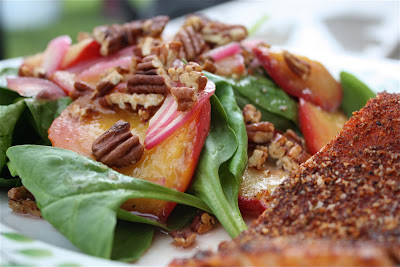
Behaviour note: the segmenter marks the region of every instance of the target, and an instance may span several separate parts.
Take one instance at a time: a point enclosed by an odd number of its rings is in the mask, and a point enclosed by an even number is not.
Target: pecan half
[[[191,246],[195,241],[197,236],[197,234],[188,229],[187,229],[183,231],[173,231],[169,234],[174,238],[174,244],[177,246],[186,248]]]
[[[202,53],[206,46],[206,43],[203,38],[200,32],[196,31],[192,26],[183,26],[176,35],[174,39],[175,40],[181,42],[183,46],[180,56],[188,61],[193,60]]]
[[[260,123],[255,123],[247,125],[246,124],[246,129],[248,137],[248,140],[253,143],[260,144],[269,142],[273,137],[274,133],[274,126],[272,123],[268,122],[258,122]]]
[[[284,59],[290,70],[302,79],[304,80],[307,79],[310,74],[311,70],[311,67],[309,63],[302,59],[294,55],[287,51],[284,51],[283,54]]]
[[[216,223],[215,218],[206,212],[200,212],[194,219],[190,227],[191,230],[196,233],[201,235],[211,230],[215,224]]]
[[[9,207],[15,212],[22,214],[29,214],[37,217],[41,217],[41,213],[36,204],[34,196],[23,186],[19,187],[13,188],[9,190],[7,195],[9,198]]]
[[[101,162],[110,167],[123,167],[131,165],[139,161],[143,154],[144,150],[143,146],[140,144],[139,139],[137,135],[133,135],[130,131],[130,124],[121,120],[116,123],[108,130],[100,136],[95,140],[92,146],[92,153],[96,159]]]

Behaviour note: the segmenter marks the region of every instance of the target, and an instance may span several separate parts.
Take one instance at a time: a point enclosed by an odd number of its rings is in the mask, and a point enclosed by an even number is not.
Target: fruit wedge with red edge
[[[73,73],[66,71],[58,70],[60,71],[55,71],[49,78],[49,80],[53,81],[56,84],[68,95],[70,95],[71,92],[75,90],[74,86],[75,78],[76,75]]]
[[[299,117],[300,129],[304,136],[307,148],[311,154],[315,154],[317,152],[339,133],[343,126],[348,120],[346,116],[340,111],[332,112],[328,112],[313,104],[301,98],[300,97],[299,110]]]
[[[60,65],[60,69],[66,69],[72,67],[78,63],[97,58],[101,58],[100,51],[100,44],[92,38],[88,38],[81,41],[73,45],[69,48],[62,61]]]
[[[129,69],[134,62],[135,61],[134,57],[130,56],[122,56],[124,57],[113,58],[109,58],[106,60],[101,61],[82,71],[76,76],[76,80],[82,81],[87,83],[95,87],[98,82],[102,77],[109,69],[119,67]]]
[[[270,205],[266,201],[266,197],[273,192],[273,191],[290,173],[278,167],[272,162],[267,162],[263,169],[259,170],[255,168],[247,167],[244,173],[242,182],[238,197],[238,204],[242,214],[254,216],[258,216]]]
[[[230,76],[233,74],[235,74],[239,76],[243,75],[245,72],[245,65],[243,56],[240,54],[234,54],[236,55],[229,56],[219,60],[219,61],[215,62],[214,64],[217,69],[216,75],[226,76]]]
[[[36,97],[46,99],[54,100],[63,97],[67,96],[65,92],[57,85],[49,80],[37,78],[27,77],[6,77],[7,83],[7,87],[12,90],[16,92],[22,96],[29,97]]]
[[[65,56],[70,48],[71,42],[72,42],[70,37],[66,35],[57,37],[50,41],[44,53],[42,67],[48,77],[52,75],[56,70],[60,69],[62,63]]]
[[[151,181],[182,192],[186,190],[190,183],[202,148],[209,131],[210,121],[210,104],[208,100],[182,124],[162,142],[150,149],[145,149],[143,156],[136,164],[127,167],[114,169],[126,175]],[[52,124],[49,130],[49,137],[53,146],[71,150],[83,155],[93,158],[91,151],[92,144],[96,138],[102,134],[118,121],[123,120],[130,123],[132,133],[138,134],[140,141],[143,145],[148,124],[142,124],[137,113],[117,108],[113,111],[107,110],[91,100],[91,96],[84,96],[79,98],[68,107],[61,114]],[[142,214],[149,214],[156,217],[161,221],[165,221],[176,204],[164,201],[144,199],[130,199],[121,206],[126,210]],[[98,110],[94,115],[81,116],[83,110],[89,108]]]
[[[261,64],[271,77],[284,91],[293,96],[304,99],[312,103],[321,107],[327,111],[336,111],[341,104],[342,94],[342,89],[340,85],[321,63],[302,56],[296,56],[286,51],[282,52],[274,52],[269,48],[262,46],[256,46],[253,51]]]

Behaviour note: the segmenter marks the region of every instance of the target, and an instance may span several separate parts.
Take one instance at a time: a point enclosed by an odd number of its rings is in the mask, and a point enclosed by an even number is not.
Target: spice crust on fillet
[[[183,260],[176,260],[170,264],[176,266],[203,266],[236,265],[325,265],[393,265],[400,262],[400,177],[400,94],[381,93],[376,98],[369,101],[364,108],[355,113],[339,134],[319,152],[302,165],[299,170],[283,182],[270,197],[271,205],[253,224],[250,229],[231,242],[222,243],[217,254],[209,252],[197,254],[193,259]]]

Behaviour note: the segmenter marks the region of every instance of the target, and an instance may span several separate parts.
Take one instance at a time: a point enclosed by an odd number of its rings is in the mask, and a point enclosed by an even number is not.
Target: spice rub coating
[[[314,156],[301,165],[300,169],[282,183],[268,199],[271,205],[252,225],[250,229],[231,242],[220,244],[219,254],[203,255],[199,254],[190,260],[176,260],[171,265],[212,266],[222,264],[230,259],[232,265],[260,265],[262,259],[266,260],[273,255],[279,255],[283,252],[275,239],[297,240],[286,244],[290,247],[297,243],[297,249],[303,252],[296,262],[288,262],[284,260],[271,261],[271,265],[322,265],[326,264],[355,265],[384,265],[389,261],[400,262],[400,94],[381,93],[374,99],[369,100],[365,107],[353,115],[338,135]],[[348,249],[354,257],[347,257],[348,263],[341,262],[337,257],[324,257],[330,261],[319,262],[321,258],[312,263],[306,251],[315,250],[325,254],[324,246],[343,247],[343,252]],[[372,254],[378,262],[363,263],[362,257],[365,246],[372,246],[376,254]],[[321,245],[310,246],[310,242]],[[271,246],[276,249],[262,249]],[[269,265],[269,260],[261,265]]]

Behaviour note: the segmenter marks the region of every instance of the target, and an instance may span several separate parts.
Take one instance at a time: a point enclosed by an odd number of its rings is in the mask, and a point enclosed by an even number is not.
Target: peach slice
[[[317,152],[331,140],[343,127],[343,126],[347,121],[347,117],[343,113],[339,111],[330,113],[311,103],[301,98],[300,97],[299,112],[299,119],[301,132],[303,133],[306,143],[306,145],[310,153],[313,154]]]
[[[340,85],[332,76],[321,63],[309,59],[301,56],[295,56],[287,52],[272,52],[269,48],[258,46],[253,49],[253,51],[262,65],[271,77],[284,91],[293,96],[304,99],[323,108],[325,111],[335,111],[340,106],[342,97],[342,89]]]
[[[68,50],[63,59],[60,66],[60,69],[66,69],[71,67],[81,62],[101,57],[100,52],[100,46],[98,42],[91,38],[88,38],[71,46]]]
[[[288,176],[288,172],[280,168],[276,167],[274,163],[268,161],[265,166],[265,170],[259,170],[255,168],[247,167],[243,175],[243,179],[239,193],[238,203],[240,209],[243,214],[254,215],[259,216],[269,205],[264,199]]]
[[[200,110],[164,141],[152,149],[146,149],[140,161],[131,166],[114,169],[124,174],[153,182],[179,191],[184,192],[190,184],[202,147],[209,130],[210,118],[210,104],[208,100]],[[130,123],[132,132],[138,134],[142,145],[145,138],[145,134],[148,124],[141,124],[137,114],[126,110],[117,109],[113,111],[102,108],[96,103],[92,103],[89,96],[84,96],[72,103],[52,124],[49,130],[49,137],[53,146],[71,150],[92,158],[91,147],[94,140],[116,122],[121,119]],[[155,216],[164,222],[176,204],[164,201],[144,199],[131,199],[123,204],[122,208],[129,211]],[[84,116],[86,107],[88,112],[93,105],[98,112],[91,114],[87,112]]]

